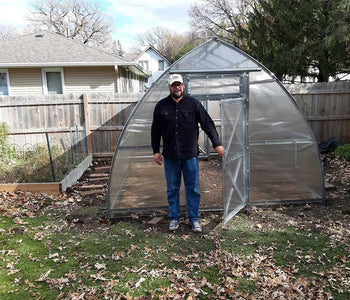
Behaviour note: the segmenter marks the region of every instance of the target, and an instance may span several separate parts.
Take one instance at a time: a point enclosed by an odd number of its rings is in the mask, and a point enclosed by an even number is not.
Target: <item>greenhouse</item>
[[[152,86],[138,103],[129,117],[118,142],[114,156],[109,180],[108,199],[108,209],[109,217],[125,212],[167,209],[166,185],[163,167],[154,163],[151,145],[151,127],[154,107],[158,101],[170,94],[167,81],[170,74],[175,73],[180,74],[184,77],[185,92],[201,101],[215,122],[226,152],[220,163],[220,175],[222,187],[222,201],[218,203],[211,203],[202,199],[201,210],[222,210],[224,223],[244,207],[274,204],[324,202],[324,188],[323,171],[317,144],[312,132],[294,99],[274,75],[261,64],[237,48],[217,39],[212,39],[188,53],[168,68],[164,73]],[[201,132],[199,141],[200,155],[207,162],[213,155],[208,138]],[[182,191],[180,206],[186,207],[185,198]]]

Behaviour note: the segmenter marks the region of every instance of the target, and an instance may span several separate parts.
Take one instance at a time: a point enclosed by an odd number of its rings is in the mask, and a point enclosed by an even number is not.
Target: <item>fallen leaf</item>
[[[48,271],[42,274],[39,278],[39,279],[36,280],[37,282],[44,281],[47,279],[52,270],[53,269],[49,269]]]
[[[106,269],[106,268],[105,264],[99,263],[95,263],[95,267],[97,270]]]
[[[146,280],[146,279],[142,277],[136,282],[135,286],[137,289],[140,285],[140,284]]]

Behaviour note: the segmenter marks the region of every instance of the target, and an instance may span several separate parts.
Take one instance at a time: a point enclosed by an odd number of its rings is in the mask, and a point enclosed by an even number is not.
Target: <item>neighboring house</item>
[[[87,46],[52,32],[43,31],[38,33],[29,34],[5,40],[0,40],[0,95],[9,95],[13,96],[24,95],[95,93],[118,93],[122,94],[143,92],[145,81],[149,76],[135,62],[131,62],[118,56],[107,53],[99,49]]]
[[[149,88],[152,84],[152,83],[156,81],[164,71],[168,68],[170,63],[168,59],[164,56],[156,49],[150,45],[144,49],[141,53],[129,53],[125,54],[125,58],[138,64],[146,73],[150,75],[150,76],[146,82],[145,88]]]

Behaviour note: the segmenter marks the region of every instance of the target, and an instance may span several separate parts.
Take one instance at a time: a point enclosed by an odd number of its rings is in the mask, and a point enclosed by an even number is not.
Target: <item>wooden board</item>
[[[56,194],[60,194],[60,183],[56,182],[54,183],[27,183],[7,184],[0,184],[0,191],[10,192],[25,191],[39,193]]]

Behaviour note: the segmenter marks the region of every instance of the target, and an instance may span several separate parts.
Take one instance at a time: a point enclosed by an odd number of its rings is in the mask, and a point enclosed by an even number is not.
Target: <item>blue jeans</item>
[[[181,183],[181,176],[183,175],[185,187],[188,213],[187,217],[191,222],[198,221],[199,216],[200,196],[199,188],[198,186],[199,178],[198,157],[194,157],[187,160],[168,159],[164,158],[164,167],[167,184],[167,196],[169,208],[169,219],[180,219],[180,207],[179,194]]]

